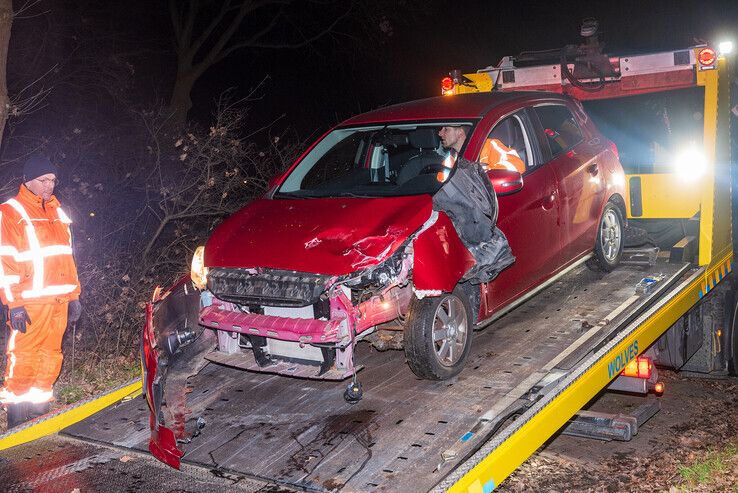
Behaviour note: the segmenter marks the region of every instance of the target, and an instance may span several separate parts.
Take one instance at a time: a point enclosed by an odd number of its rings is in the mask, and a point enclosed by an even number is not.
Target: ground
[[[662,379],[666,384],[666,391],[662,398],[662,410],[644,425],[630,442],[604,442],[562,435],[557,437],[532,457],[501,485],[499,491],[510,492],[619,491],[653,491],[738,492],[738,379],[734,378],[718,380],[683,376],[673,372],[661,372]],[[625,413],[642,402],[642,398],[617,394],[607,394],[592,405],[593,410]]]

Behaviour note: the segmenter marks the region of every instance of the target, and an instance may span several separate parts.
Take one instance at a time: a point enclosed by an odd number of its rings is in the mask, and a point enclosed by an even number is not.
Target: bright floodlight
[[[733,48],[733,44],[732,41],[724,41],[719,43],[718,48],[720,54],[722,55],[726,55],[732,52]]]
[[[694,147],[691,147],[678,154],[674,162],[675,172],[683,181],[695,181],[700,179],[705,173],[707,169],[707,162],[704,154]]]

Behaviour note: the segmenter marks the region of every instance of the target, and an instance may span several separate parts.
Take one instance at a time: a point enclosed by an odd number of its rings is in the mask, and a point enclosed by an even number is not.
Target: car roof
[[[514,101],[533,101],[543,99],[556,99],[563,102],[569,99],[556,93],[539,91],[518,91],[516,92],[493,92],[462,94],[451,96],[440,96],[412,101],[380,108],[351,118],[343,122],[340,126],[348,126],[371,123],[416,120],[426,120],[441,119],[445,120],[464,119],[478,119],[498,107]]]

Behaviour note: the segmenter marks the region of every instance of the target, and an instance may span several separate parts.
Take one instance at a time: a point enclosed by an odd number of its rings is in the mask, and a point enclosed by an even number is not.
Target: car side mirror
[[[496,194],[500,196],[511,194],[520,190],[523,188],[523,177],[518,171],[505,169],[493,169],[486,172]]]
[[[282,179],[284,177],[285,173],[280,173],[276,175],[269,179],[268,184],[267,190],[270,190],[276,186]]]

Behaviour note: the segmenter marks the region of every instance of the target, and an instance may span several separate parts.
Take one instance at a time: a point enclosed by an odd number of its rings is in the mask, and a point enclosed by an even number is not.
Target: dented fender
[[[471,254],[461,241],[449,217],[443,212],[438,212],[438,216],[436,221],[417,235],[413,243],[413,283],[416,291],[437,292],[435,291],[451,292],[469,269],[476,264]]]

